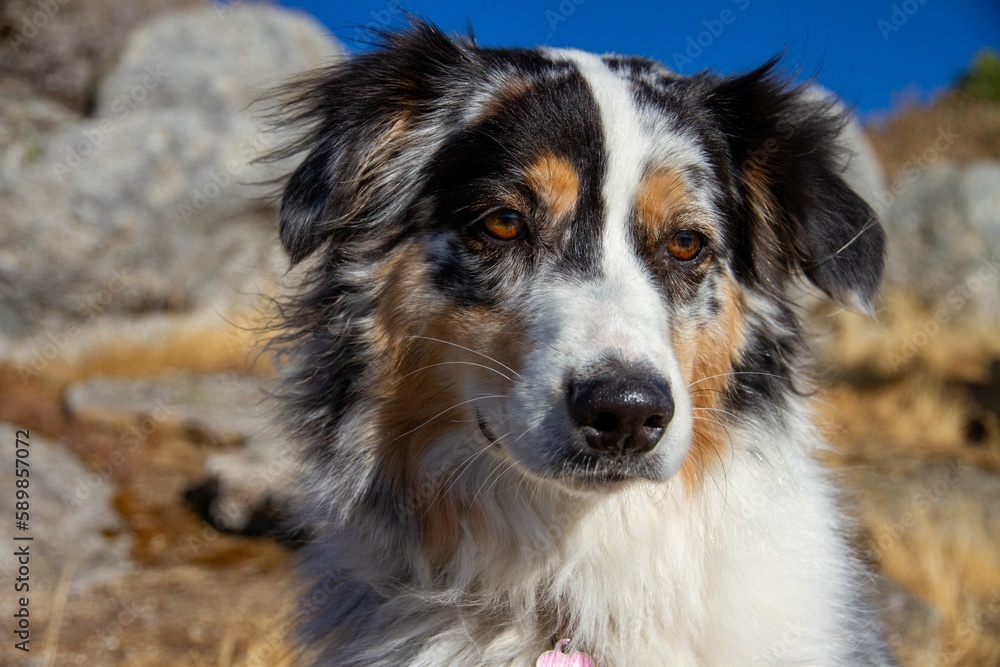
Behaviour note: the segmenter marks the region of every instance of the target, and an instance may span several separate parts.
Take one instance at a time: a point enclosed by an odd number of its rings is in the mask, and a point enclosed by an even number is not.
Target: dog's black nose
[[[652,450],[660,440],[674,414],[674,405],[669,386],[664,379],[648,375],[602,375],[571,382],[568,389],[569,410],[577,428],[584,436],[591,449],[604,454],[641,454]]]

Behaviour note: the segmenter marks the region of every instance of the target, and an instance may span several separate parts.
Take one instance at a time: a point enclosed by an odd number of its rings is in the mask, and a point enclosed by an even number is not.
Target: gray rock
[[[29,436],[29,512],[28,531],[16,531],[20,536],[31,536],[30,550],[33,555],[30,564],[31,588],[50,599],[65,569],[70,574],[73,587],[79,587],[122,575],[132,567],[129,555],[131,540],[124,531],[124,524],[112,508],[113,487],[105,475],[88,469],[62,447],[35,434]],[[0,512],[13,523],[16,499],[14,493],[16,477],[13,463],[17,428],[12,425],[0,422],[0,441],[10,458],[0,473],[0,483],[5,491],[0,496]],[[12,591],[16,567],[13,556],[15,542],[9,542],[12,546],[0,555],[0,586]]]
[[[871,144],[857,120],[853,119],[845,127],[841,135],[841,143],[849,152],[844,178],[848,185],[866,201],[880,217],[884,216],[887,203],[882,195],[887,189],[886,177]]]
[[[135,0],[128,2],[113,0],[88,0],[81,2],[66,0],[3,0],[0,7],[0,90],[17,83],[25,83],[35,92],[55,99],[77,112],[84,112],[92,102],[94,83],[104,62],[121,47],[122,42],[132,29],[153,15],[181,6],[205,4],[205,0]]]
[[[985,162],[966,166],[942,163],[931,166],[921,173],[894,199],[885,216],[889,241],[886,286],[913,293],[930,311],[940,313],[944,323],[969,323],[984,327],[1000,327],[1000,168],[998,163]]]
[[[51,134],[32,133],[29,143],[13,140],[0,167],[0,349],[28,338],[29,347],[52,343],[59,347],[78,330],[110,315],[124,319],[147,313],[205,310],[226,314],[254,295],[275,267],[276,218],[270,181],[290,165],[263,165],[253,162],[281,141],[243,108],[270,84],[335,56],[339,50],[318,24],[303,15],[262,5],[208,8],[168,14],[138,29],[99,89],[96,117],[69,124],[61,116],[48,123]]]
[[[337,56],[339,49],[323,27],[312,18],[297,12],[279,11],[267,6],[246,4],[238,6],[220,6],[171,14],[154,19],[132,34],[122,55],[99,89],[97,112],[98,117],[113,117],[129,106],[140,103],[155,108],[199,109],[218,115],[234,114],[242,111],[269,88],[284,81],[288,77]]]
[[[91,421],[125,421],[158,413],[165,415],[161,421],[192,432],[201,432],[204,438],[217,446],[236,445],[246,446],[262,440],[270,442],[269,434],[271,429],[267,402],[268,380],[257,376],[225,373],[207,375],[173,373],[150,379],[94,378],[70,386],[65,393],[65,407],[75,417]]]
[[[51,137],[31,166],[0,172],[0,225],[4,238],[0,251],[0,335],[18,339],[41,331],[60,332],[110,314],[130,315],[159,310],[182,311],[204,306],[224,311],[258,274],[275,239],[275,216],[259,199],[264,190],[253,183],[268,176],[268,172],[248,164],[267,140],[246,120],[212,118],[197,110],[175,110],[138,113],[117,123],[95,120],[70,126]]]
[[[205,465],[206,481],[200,488],[205,490],[202,511],[209,523],[220,530],[237,533],[250,533],[271,532],[285,538],[292,527],[287,523],[291,516],[291,508],[295,495],[297,476],[292,457],[280,458],[270,453],[264,453],[258,448],[210,456]]]
[[[63,105],[50,99],[37,95],[23,82],[13,79],[5,85],[0,82],[0,170],[13,169],[32,162],[37,156],[45,142],[47,136],[67,125],[77,121],[79,117]]]

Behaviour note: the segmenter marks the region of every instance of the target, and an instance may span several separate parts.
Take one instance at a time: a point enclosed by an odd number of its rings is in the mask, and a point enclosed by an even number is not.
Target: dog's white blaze
[[[602,190],[605,214],[600,277],[592,280],[561,284],[557,289],[546,290],[549,306],[545,310],[556,315],[558,338],[553,347],[574,352],[561,359],[547,358],[553,379],[564,377],[566,370],[580,371],[612,354],[624,362],[652,366],[669,381],[675,404],[675,416],[660,446],[664,475],[669,476],[676,472],[686,454],[693,426],[690,402],[669,338],[670,329],[665,304],[647,269],[630,241],[629,225],[639,185],[651,155],[654,138],[646,134],[627,82],[615,75],[599,56],[579,51],[549,50],[550,58],[573,61],[586,80],[599,110],[605,141],[606,172]]]

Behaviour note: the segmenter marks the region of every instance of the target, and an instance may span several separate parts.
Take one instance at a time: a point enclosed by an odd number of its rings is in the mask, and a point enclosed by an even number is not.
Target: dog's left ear
[[[873,210],[842,179],[845,152],[837,142],[847,118],[835,109],[835,103],[806,87],[794,87],[775,74],[775,60],[746,75],[714,80],[706,100],[724,131],[739,194],[741,216],[746,219],[752,269],[763,282],[779,286],[798,270],[838,304],[872,314],[881,279],[884,253],[884,234]]]

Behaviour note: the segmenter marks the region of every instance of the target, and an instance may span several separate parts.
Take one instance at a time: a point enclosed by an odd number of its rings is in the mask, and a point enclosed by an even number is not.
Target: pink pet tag
[[[569,645],[570,639],[563,639],[558,642],[553,650],[547,651],[540,656],[536,662],[536,667],[595,667],[590,657],[585,654],[574,650],[569,653],[565,652],[565,648]]]

